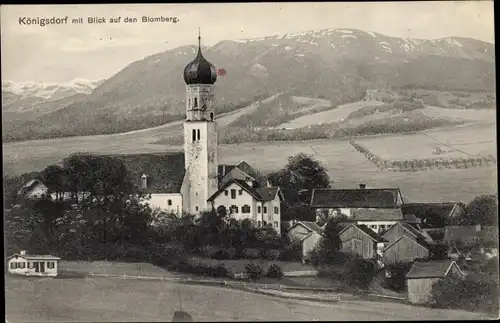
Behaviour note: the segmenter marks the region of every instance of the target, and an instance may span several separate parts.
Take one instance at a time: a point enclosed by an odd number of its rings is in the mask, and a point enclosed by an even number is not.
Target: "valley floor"
[[[387,302],[347,300],[332,304],[319,303],[304,301],[288,300],[241,291],[214,287],[186,285],[171,283],[159,283],[151,281],[125,280],[97,278],[32,278],[7,276],[6,281],[6,319],[10,322],[43,321],[97,321],[103,322],[120,321],[171,321],[175,310],[179,310],[179,293],[182,304],[182,309],[190,314],[195,321],[201,321],[308,320],[404,320],[485,319],[485,315],[461,311],[437,310]]]

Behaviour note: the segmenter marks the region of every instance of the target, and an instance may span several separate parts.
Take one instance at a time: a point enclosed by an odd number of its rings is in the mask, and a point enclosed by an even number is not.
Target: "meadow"
[[[6,319],[10,322],[43,321],[80,322],[84,321],[107,322],[127,321],[144,322],[160,321],[167,322],[172,320],[174,312],[180,308],[190,314],[195,321],[252,321],[267,320],[271,321],[302,320],[383,320],[476,319],[488,318],[483,314],[452,310],[437,310],[421,307],[416,307],[398,303],[355,300],[342,300],[338,303],[318,303],[307,301],[289,300],[242,291],[208,286],[184,285],[167,282],[97,278],[34,278],[5,276]]]

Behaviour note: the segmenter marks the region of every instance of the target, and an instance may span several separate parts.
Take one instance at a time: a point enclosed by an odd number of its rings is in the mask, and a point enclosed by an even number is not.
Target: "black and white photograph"
[[[127,4],[1,5],[1,29],[4,267],[6,323],[41,322],[353,321],[491,320],[499,318],[498,209],[494,1],[307,2]]]

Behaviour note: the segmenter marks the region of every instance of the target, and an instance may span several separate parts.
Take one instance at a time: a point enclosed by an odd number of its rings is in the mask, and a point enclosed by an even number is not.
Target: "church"
[[[279,187],[273,187],[268,179],[244,161],[231,165],[218,165],[218,144],[215,87],[217,76],[217,69],[202,55],[200,35],[199,35],[197,56],[185,66],[183,76],[186,86],[184,133],[184,156],[173,155],[155,156],[158,160],[149,164],[144,160],[141,167],[133,167],[143,190],[151,196],[147,203],[152,207],[180,215],[184,213],[197,214],[204,211],[225,209],[226,213],[237,220],[250,219],[257,227],[272,227],[280,233],[282,194]],[[160,170],[156,173],[154,164],[161,164]],[[138,169],[145,170],[141,175],[137,174]]]

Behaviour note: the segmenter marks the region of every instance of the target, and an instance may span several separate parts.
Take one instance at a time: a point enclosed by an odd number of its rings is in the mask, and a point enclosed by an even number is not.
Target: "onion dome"
[[[186,65],[184,69],[184,79],[186,84],[214,84],[217,78],[217,72],[214,66],[204,58],[201,52],[201,38],[199,35],[198,39],[199,43],[198,52],[196,57],[193,61]]]

